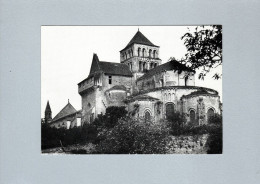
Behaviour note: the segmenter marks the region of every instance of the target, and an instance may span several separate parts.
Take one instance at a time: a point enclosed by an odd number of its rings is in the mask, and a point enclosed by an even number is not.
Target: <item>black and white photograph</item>
[[[222,25],[160,26],[147,26],[138,25],[134,26],[41,26],[41,154],[68,154],[223,154],[223,126],[222,115],[223,111],[222,88]]]

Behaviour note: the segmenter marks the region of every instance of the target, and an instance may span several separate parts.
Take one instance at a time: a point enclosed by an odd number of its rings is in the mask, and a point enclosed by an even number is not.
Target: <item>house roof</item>
[[[47,101],[47,103],[46,107],[45,112],[51,112],[51,107],[50,109],[49,101]]]
[[[210,93],[206,90],[204,89],[202,89],[191,93],[187,95],[184,95],[180,98],[187,98],[195,96],[205,95],[210,96],[218,96],[218,95],[217,91],[216,93]]]
[[[172,60],[168,62],[158,66],[150,70],[145,74],[136,80],[138,81],[143,79],[148,78],[155,75],[157,73],[161,73],[159,72],[165,71],[176,70],[181,72],[182,71],[187,71],[196,73],[195,72],[195,71],[191,69],[183,64],[182,64],[175,60]]]
[[[155,45],[148,39],[138,30],[137,32],[127,45],[124,49],[120,50],[122,51],[124,50],[131,45],[135,43],[140,44],[151,46],[157,47],[159,47]]]
[[[143,101],[147,100],[156,101],[160,99],[156,98],[146,95],[142,94],[143,95],[131,96],[127,99],[125,100],[130,102],[133,101],[137,101],[135,100]]]
[[[102,71],[106,74],[116,75],[127,76],[131,77],[132,75],[132,73],[127,65],[122,63],[118,63],[108,62],[100,61],[99,64],[101,71]]]
[[[77,112],[77,111],[70,103],[69,101],[68,104],[54,117],[52,121],[53,122],[58,120],[71,114],[73,114]]]
[[[79,84],[88,79],[91,77],[99,75],[103,72],[104,73],[108,75],[114,75],[127,76],[132,77],[132,73],[127,65],[122,63],[118,63],[102,61],[99,61],[97,54],[93,54],[93,57],[90,72],[87,78],[77,84]]]

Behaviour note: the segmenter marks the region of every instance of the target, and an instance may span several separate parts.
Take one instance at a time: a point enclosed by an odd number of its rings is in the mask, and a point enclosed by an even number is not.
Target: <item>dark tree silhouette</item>
[[[222,65],[222,26],[220,25],[213,25],[211,26],[199,26],[195,28],[195,32],[192,33],[190,32],[184,34],[181,39],[184,40],[184,45],[186,46],[187,50],[186,59],[182,61],[184,63],[191,67],[193,70],[200,69],[199,78],[203,80],[207,73],[209,73],[211,69],[215,68],[221,65]],[[213,78],[217,79],[221,78],[222,74],[216,73],[213,76]]]

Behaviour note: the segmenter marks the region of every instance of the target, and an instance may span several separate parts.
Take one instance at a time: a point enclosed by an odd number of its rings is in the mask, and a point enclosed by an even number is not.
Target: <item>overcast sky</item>
[[[92,60],[93,53],[96,53],[101,61],[120,62],[120,56],[119,51],[125,47],[139,29],[153,44],[160,46],[160,51],[159,56],[162,60],[162,63],[167,62],[170,57],[174,57],[177,59],[181,59],[186,54],[186,49],[181,38],[188,30],[188,26],[42,26],[41,29],[41,115],[43,118],[47,100],[49,100],[53,117],[67,104],[69,99],[71,104],[79,111],[81,108],[81,98],[78,92],[77,84],[88,76]],[[213,73],[209,73],[209,74],[204,81],[200,80],[199,81],[196,75],[195,85],[211,88],[216,90],[219,92],[222,102],[222,80],[216,80],[212,79]],[[222,68],[218,67],[215,71],[221,72]],[[189,27],[191,30],[195,27]]]

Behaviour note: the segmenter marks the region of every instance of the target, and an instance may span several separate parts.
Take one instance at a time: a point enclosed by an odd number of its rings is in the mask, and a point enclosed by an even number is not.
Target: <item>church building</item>
[[[100,114],[105,114],[107,106],[124,106],[132,117],[152,121],[156,121],[170,117],[173,113],[178,112],[185,115],[187,122],[201,125],[207,123],[209,118],[215,114],[220,114],[220,98],[217,91],[212,89],[195,86],[195,71],[173,59],[163,64],[159,56],[159,46],[155,45],[149,40],[138,30],[137,32],[124,49],[120,50],[120,63],[100,61],[96,53],[93,56],[90,72],[87,78],[78,83],[78,91],[82,99],[82,122],[90,123]]]
[[[177,112],[182,113],[189,124],[200,125],[207,124],[210,117],[216,114],[221,114],[221,105],[220,98],[217,91],[209,88],[201,87],[195,85],[195,71],[173,59],[163,64],[159,56],[160,47],[154,44],[149,40],[138,30],[128,44],[120,52],[120,63],[103,61],[98,58],[97,54],[93,55],[91,67],[89,74],[87,78],[78,83],[78,92],[81,97],[82,106],[82,110],[78,111],[68,102],[66,106],[52,119],[52,115],[49,103],[48,101],[45,112],[45,122],[49,122],[52,127],[59,128],[71,128],[80,126],[84,123],[91,123],[100,114],[106,114],[106,107],[115,106],[124,106],[132,118],[153,122],[168,118]]]

